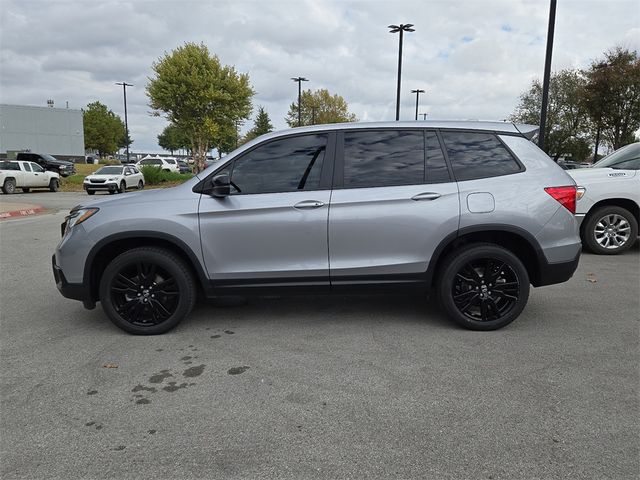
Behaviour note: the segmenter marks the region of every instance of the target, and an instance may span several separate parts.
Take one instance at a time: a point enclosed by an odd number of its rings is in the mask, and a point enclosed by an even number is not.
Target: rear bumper
[[[57,288],[63,296],[70,299],[82,301],[85,308],[90,309],[95,308],[95,301],[92,300],[89,286],[82,284],[68,283],[61,268],[56,263],[55,254],[52,257],[52,263],[53,273]]]
[[[579,251],[575,258],[572,260],[567,262],[549,263],[545,261],[539,263],[538,274],[538,278],[531,284],[535,287],[537,287],[562,283],[568,280],[572,277],[578,266],[581,252]]]

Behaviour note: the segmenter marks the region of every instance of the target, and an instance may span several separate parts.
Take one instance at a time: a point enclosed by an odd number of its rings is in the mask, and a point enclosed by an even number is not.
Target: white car
[[[46,188],[53,192],[58,191],[59,187],[60,177],[58,173],[44,170],[41,166],[36,163],[28,161],[9,161],[5,160],[0,162],[0,183],[3,193],[7,194],[11,194],[15,192],[16,188],[21,188],[25,193],[29,192],[31,188]]]
[[[640,142],[623,147],[602,159],[590,168],[571,170],[567,171],[575,180],[578,185],[585,188],[585,193],[576,203],[576,215],[581,224],[581,234],[583,245],[594,253],[601,254],[619,254],[631,248],[637,239],[640,220]]]
[[[144,188],[145,181],[143,175],[135,165],[126,165],[122,166],[116,165],[111,165],[102,167],[95,172],[84,178],[83,187],[89,195],[93,195],[97,191],[107,191],[111,194],[120,193],[124,193],[127,189],[134,188],[140,189]]]
[[[156,157],[147,156],[135,164],[140,168],[146,166],[152,166],[160,168],[165,171],[179,173],[179,166],[175,158],[163,158],[158,156]]]

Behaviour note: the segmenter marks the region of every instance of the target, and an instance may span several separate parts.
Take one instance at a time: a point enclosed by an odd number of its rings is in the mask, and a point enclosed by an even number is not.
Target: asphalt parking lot
[[[99,308],[91,311],[57,293],[51,272],[51,259],[65,211],[89,197],[82,193],[15,194],[10,200],[41,204],[52,213],[0,222],[1,281],[0,293],[2,385],[0,438],[2,451],[1,478],[212,478],[431,478],[435,479],[636,478],[640,469],[639,392],[640,246],[619,257],[583,255],[576,275],[566,284],[532,290],[529,303],[520,318],[503,330],[485,333],[465,331],[449,323],[432,303],[416,297],[279,297],[219,302],[200,302],[190,318],[169,334],[153,337],[131,337],[113,326]]]

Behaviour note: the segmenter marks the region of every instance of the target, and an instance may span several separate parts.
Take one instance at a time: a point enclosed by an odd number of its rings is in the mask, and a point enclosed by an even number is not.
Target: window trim
[[[259,143],[237,155],[222,164],[206,177],[192,188],[193,193],[210,194],[211,189],[207,186],[210,182],[212,178],[228,167],[230,167],[229,174],[231,179],[236,161],[251,153],[258,148],[273,142],[298,137],[323,135],[327,137],[325,152],[322,169],[320,175],[320,180],[318,188],[280,192],[244,193],[238,193],[232,194],[233,196],[258,195],[264,195],[288,193],[305,192],[331,190],[331,180],[333,176],[336,145],[336,131],[320,130],[313,132],[298,132],[272,138]]]
[[[522,163],[515,154],[504,142],[500,137],[503,133],[493,130],[462,129],[450,128],[437,129],[439,137],[446,161],[449,166],[452,181],[458,182],[465,182],[485,179],[488,178],[497,178],[522,173],[526,171],[526,167]],[[453,165],[450,158],[441,132],[478,133],[493,135],[506,150],[518,166],[519,170],[514,172],[497,175],[492,175],[460,180],[456,177],[453,169]],[[523,134],[510,134],[510,133],[505,135],[507,135],[526,138]]]

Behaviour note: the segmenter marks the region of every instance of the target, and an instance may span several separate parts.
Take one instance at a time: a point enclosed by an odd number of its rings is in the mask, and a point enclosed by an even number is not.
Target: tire
[[[632,213],[621,207],[609,205],[598,208],[589,214],[581,230],[581,235],[583,243],[592,253],[604,255],[613,255],[622,253],[632,247],[636,240],[638,235],[638,222]]]
[[[116,193],[116,190],[109,190],[109,194],[112,195]]]
[[[127,332],[138,335],[153,335],[165,333],[173,328],[191,312],[196,300],[196,286],[190,270],[183,260],[170,251],[155,247],[141,247],[126,251],[110,262],[106,268],[100,281],[99,296],[104,311],[114,324]],[[163,285],[164,289],[157,289]]]
[[[449,318],[467,329],[484,331],[495,330],[506,326],[518,317],[527,303],[530,288],[527,270],[519,259],[513,253],[506,249],[493,244],[473,244],[452,253],[445,259],[439,276],[438,295],[440,303]]]
[[[23,193],[28,193],[30,192],[30,188],[22,188]]]
[[[93,195],[95,194],[95,190],[87,190],[87,194],[89,195]]]
[[[125,193],[126,191],[126,184],[124,180],[122,181],[121,182],[118,191],[118,193]]]
[[[11,194],[15,193],[16,186],[16,182],[15,179],[11,178],[7,178],[4,182],[2,189],[3,193],[7,194]]]
[[[49,186],[49,190],[52,192],[57,192],[59,189],[59,183],[57,179],[53,178],[50,181]]]
[[[143,189],[144,188],[144,184],[142,180],[141,179],[138,183],[137,188],[139,190]]]

